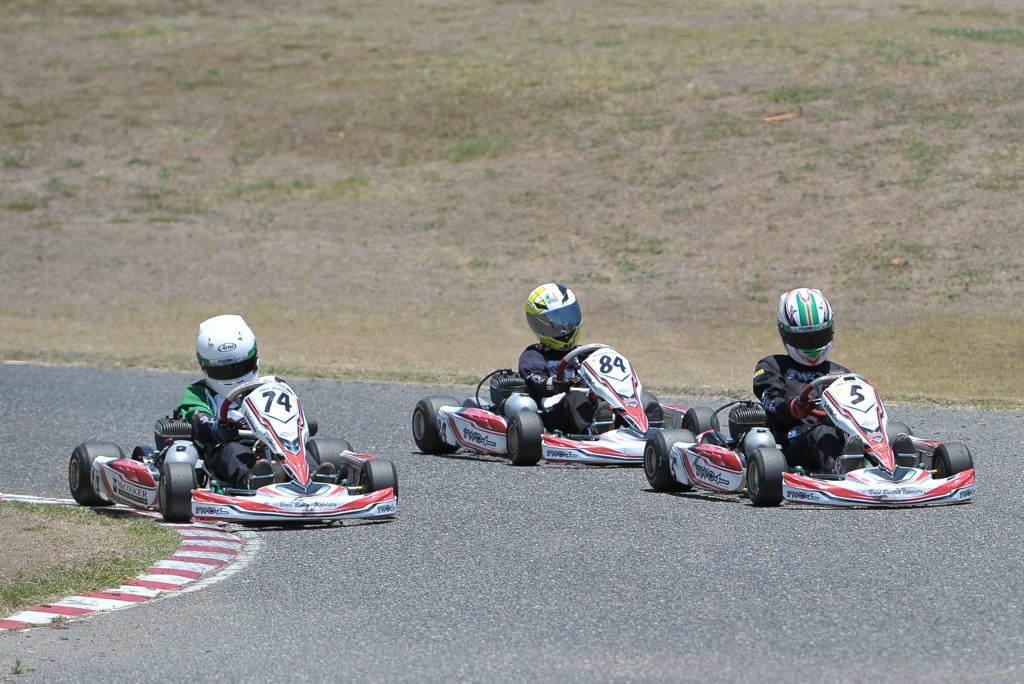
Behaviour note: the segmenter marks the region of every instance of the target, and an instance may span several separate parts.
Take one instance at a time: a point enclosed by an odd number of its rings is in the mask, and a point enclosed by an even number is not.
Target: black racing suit
[[[791,400],[799,395],[807,384],[824,375],[850,373],[846,367],[830,361],[814,366],[799,364],[787,355],[773,355],[764,358],[756,365],[753,380],[753,391],[766,411],[768,427],[783,450],[789,467],[800,466],[810,472],[823,472],[831,470],[842,451],[845,439],[842,433],[834,427],[813,416],[802,419],[793,416],[790,408]]]
[[[540,343],[528,346],[522,353],[519,360],[518,371],[525,381],[530,395],[541,409],[541,416],[546,429],[550,431],[558,430],[565,434],[585,434],[594,419],[597,402],[587,397],[589,393],[569,390],[569,385],[564,383],[556,383],[549,389],[547,385],[548,378],[552,377],[559,363],[572,349],[555,350]],[[543,402],[546,398],[564,393],[563,397],[554,404],[545,408]],[[565,373],[570,378],[575,375],[575,370],[569,367]]]

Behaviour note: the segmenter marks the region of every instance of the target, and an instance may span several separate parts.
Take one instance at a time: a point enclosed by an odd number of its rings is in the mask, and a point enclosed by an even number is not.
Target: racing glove
[[[795,419],[802,420],[808,417],[812,410],[812,405],[800,401],[800,397],[795,397],[790,401],[789,408],[791,414]]]
[[[194,439],[205,444],[213,445],[231,441],[238,437],[238,430],[234,427],[220,424],[212,415],[198,411],[193,416],[192,423]]]
[[[554,376],[549,376],[545,382],[545,389],[553,394],[562,393],[568,391],[570,385],[566,382],[560,381]]]

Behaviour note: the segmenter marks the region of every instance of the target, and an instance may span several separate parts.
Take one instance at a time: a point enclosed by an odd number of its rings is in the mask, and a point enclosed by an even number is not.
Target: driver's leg
[[[790,443],[788,451],[792,452],[795,462],[809,472],[829,472],[833,470],[837,460],[841,454],[844,442],[837,430],[831,426],[816,424]]]
[[[239,442],[225,442],[214,449],[208,464],[210,471],[222,482],[231,487],[242,488],[247,486],[247,478],[255,463],[256,459],[251,448]]]

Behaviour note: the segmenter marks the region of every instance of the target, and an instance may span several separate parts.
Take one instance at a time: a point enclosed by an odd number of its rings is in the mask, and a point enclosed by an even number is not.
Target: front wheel
[[[421,399],[415,406],[412,418],[412,430],[415,443],[423,454],[446,454],[453,453],[459,448],[445,441],[438,429],[438,418],[440,408],[446,406],[460,407],[458,399],[448,396],[431,396]]]
[[[542,456],[544,427],[540,417],[536,413],[524,412],[518,412],[509,419],[506,436],[508,456],[514,466],[532,466],[537,464]]]
[[[396,497],[398,496],[398,484],[397,471],[394,465],[390,460],[382,459],[373,459],[364,462],[361,467],[361,482],[365,493],[380,491],[388,488],[392,488]]]
[[[660,492],[673,492],[688,491],[692,489],[692,485],[678,482],[674,477],[671,470],[670,455],[672,445],[677,442],[695,443],[696,439],[690,430],[656,430],[646,440],[644,452],[644,471],[649,483],[654,490]]]
[[[123,452],[118,445],[110,442],[84,442],[73,449],[68,468],[68,477],[71,494],[77,503],[84,506],[110,506],[113,502],[103,498],[96,492],[92,484],[92,474],[95,460],[100,457],[108,457],[114,459],[123,458]]]
[[[958,442],[951,442],[947,444],[943,444],[936,448],[933,459],[933,466],[936,478],[947,478],[974,467],[972,455],[965,444]]]
[[[192,516],[192,491],[195,487],[195,468],[187,462],[165,462],[160,470],[159,492],[160,496],[159,509],[165,521],[175,523],[185,523],[190,521]]]
[[[747,467],[747,485],[748,495],[753,505],[761,507],[778,506],[783,500],[782,486],[783,482],[783,475],[786,469],[786,462],[782,452],[777,449],[761,447],[754,451]]]

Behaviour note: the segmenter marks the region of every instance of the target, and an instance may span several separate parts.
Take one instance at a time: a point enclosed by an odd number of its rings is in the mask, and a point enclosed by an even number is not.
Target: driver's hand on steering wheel
[[[562,381],[553,375],[548,377],[545,382],[545,386],[547,390],[557,394],[558,393],[567,392],[570,386],[570,381]]]
[[[811,414],[812,408],[811,404],[800,401],[800,396],[792,398],[789,405],[790,412],[794,419],[802,420],[806,418]]]

